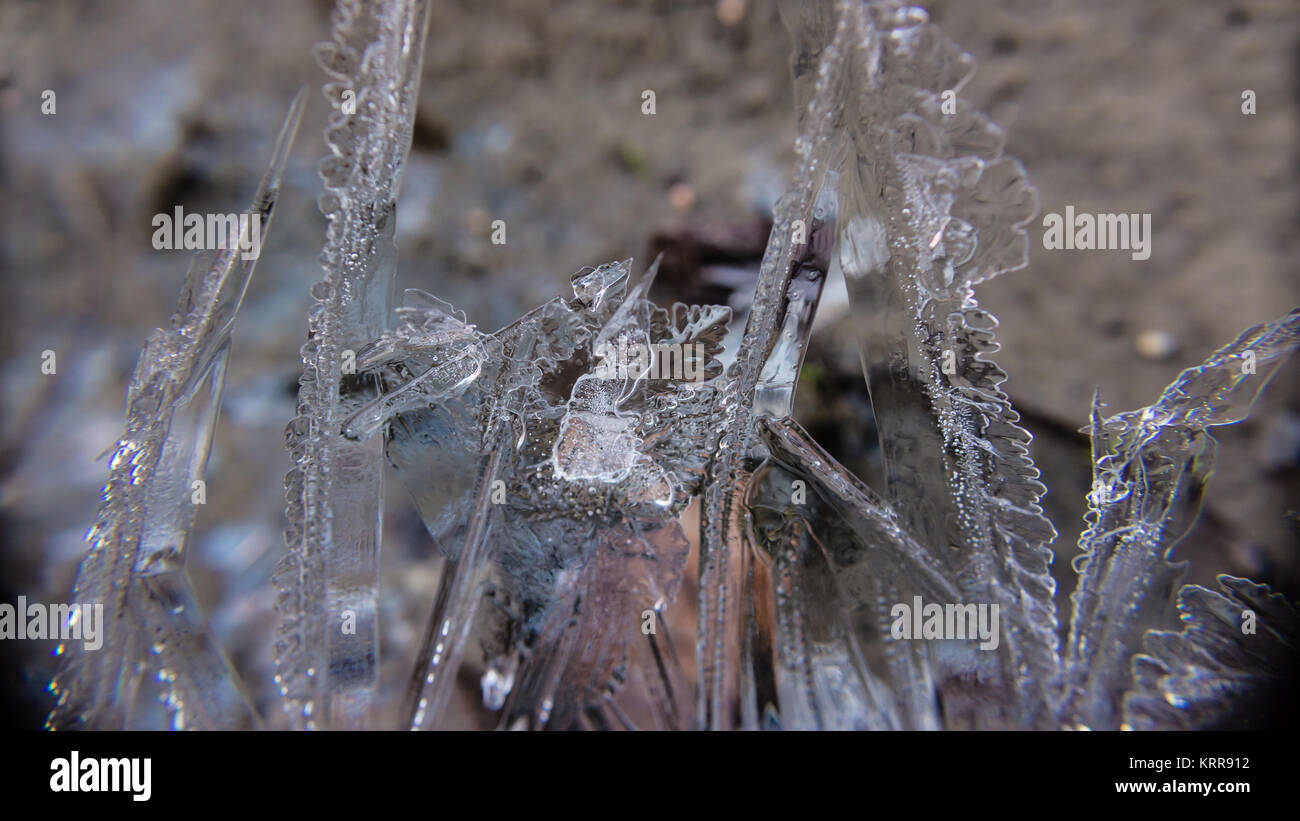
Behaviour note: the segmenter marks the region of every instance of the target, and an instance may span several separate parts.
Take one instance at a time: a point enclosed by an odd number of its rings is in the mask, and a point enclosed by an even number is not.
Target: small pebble
[[[482,208],[475,207],[465,214],[466,226],[470,234],[477,237],[483,237],[487,236],[490,228],[491,218],[489,214]]]
[[[668,192],[669,201],[673,208],[678,211],[683,213],[690,210],[694,207],[696,200],[696,195],[694,190],[689,184],[682,182],[677,182],[672,185]]]
[[[1147,330],[1138,334],[1135,341],[1135,348],[1142,357],[1152,360],[1165,360],[1174,354],[1177,349],[1177,342],[1173,335],[1163,331],[1153,330]]]
[[[746,12],[747,0],[718,0],[716,8],[717,19],[725,26],[730,27],[741,22]]]

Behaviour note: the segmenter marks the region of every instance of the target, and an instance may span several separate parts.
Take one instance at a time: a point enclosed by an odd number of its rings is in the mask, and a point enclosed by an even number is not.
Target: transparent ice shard
[[[643,668],[656,674],[651,727],[681,729],[685,701],[673,697],[685,694],[683,680],[669,652],[659,650],[660,643],[671,640],[659,618],[663,609],[675,595],[690,546],[677,522],[655,524],[629,518],[620,526],[602,527],[594,536],[586,563],[559,572],[555,581],[556,600],[537,627],[538,635],[528,656],[520,663],[515,684],[502,712],[502,729],[578,728],[589,729],[634,729],[638,727],[621,707],[619,696],[627,677],[629,648],[638,642],[664,657],[662,666]],[[642,631],[648,617],[656,622],[653,634]]]
[[[1193,525],[1215,464],[1217,445],[1207,428],[1241,421],[1280,365],[1300,343],[1300,309],[1279,320],[1255,326],[1210,356],[1203,365],[1185,370],[1151,407],[1102,418],[1099,399],[1094,405],[1092,427],[1094,482],[1086,518],[1089,527],[1081,534],[1074,566],[1080,577],[1072,597],[1074,612],[1065,660],[1067,667],[1064,715],[1068,724],[1115,730],[1123,722],[1123,697],[1133,679],[1130,662],[1147,630],[1160,626],[1185,565],[1171,561],[1170,552]],[[1205,600],[1185,587],[1182,599],[1193,609]]]
[[[775,206],[774,222],[760,268],[759,277],[737,359],[728,370],[718,401],[721,435],[709,465],[701,513],[699,619],[696,665],[698,679],[696,721],[700,728],[724,729],[737,726],[741,693],[741,639],[743,628],[743,569],[745,548],[741,531],[741,503],[757,463],[747,456],[757,435],[754,404],[762,374],[780,337],[798,258],[806,251],[816,196],[827,167],[839,90],[846,70],[845,54],[851,49],[854,35],[846,3],[837,5],[833,36],[819,42],[815,50],[795,53],[796,73],[815,71],[816,77],[801,89],[800,135],[795,146],[800,159],[792,184]]]
[[[1145,636],[1146,654],[1134,658],[1134,687],[1124,698],[1124,727],[1142,730],[1197,729],[1268,729],[1269,714],[1294,697],[1294,676],[1300,656],[1300,613],[1281,595],[1262,585],[1227,575],[1217,577],[1222,594],[1196,585],[1185,585],[1178,596],[1178,609],[1184,626],[1182,632],[1152,631]],[[1260,718],[1253,722],[1245,718],[1253,713]]]
[[[995,318],[978,307],[972,286],[1001,273],[1026,265],[1024,225],[1036,212],[1036,198],[1018,161],[1002,155],[1002,132],[957,97],[955,114],[943,113],[943,92],[960,91],[973,71],[971,59],[939,34],[920,10],[890,2],[848,6],[844,13],[856,35],[843,59],[852,66],[839,96],[835,166],[840,170],[837,260],[845,277],[885,463],[888,497],[917,541],[939,549],[963,602],[999,605],[1005,630],[996,654],[951,648],[935,669],[947,727],[1031,727],[1051,724],[1049,708],[1058,676],[1054,583],[1048,571],[1055,530],[1037,503],[1045,491],[1028,453],[1029,436],[1000,386],[1007,376],[989,357],[998,350]],[[794,30],[796,48],[810,49],[832,37],[825,20],[814,18]],[[811,87],[815,78],[796,76],[796,86]]]
[[[954,601],[958,596],[939,562],[907,534],[898,515],[815,444],[790,416],[797,382],[823,286],[834,264],[833,251],[839,217],[839,174],[828,170],[819,192],[781,304],[780,334],[760,372],[753,401],[759,436],[747,454],[748,460],[736,484],[741,504],[739,597],[744,608],[739,647],[739,726],[746,728],[821,729],[936,729],[941,726],[927,649],[923,644],[891,641],[892,604],[919,596],[931,601]]]
[[[756,449],[756,422],[788,413],[790,373],[795,372],[808,320],[796,300],[804,295],[793,239],[816,220],[812,192],[834,207],[830,260],[846,277],[886,461],[889,500],[914,542],[940,549],[941,572],[961,603],[997,604],[1008,626],[996,653],[983,654],[966,645],[946,646],[930,660],[947,727],[1020,727],[1048,725],[1059,669],[1048,544],[1056,535],[1037,502],[1045,490],[1027,453],[1029,437],[999,386],[1007,376],[986,357],[997,350],[991,317],[974,301],[973,284],[1025,264],[1024,226],[1037,206],[1019,163],[1001,155],[1002,139],[996,127],[962,104],[951,117],[941,111],[942,91],[961,89],[972,69],[969,57],[939,36],[922,11],[897,3],[784,4],[781,9],[795,42],[794,73],[801,134],[795,146],[802,159],[790,191],[779,205],[745,337],[723,398],[726,427],[706,487],[701,537],[700,726],[726,728],[743,719],[731,707],[751,684],[740,674],[745,543],[739,499],[747,492],[762,452]],[[906,692],[910,726],[937,726],[932,697]],[[788,534],[808,556],[826,524],[811,522]],[[791,665],[808,663],[797,649],[786,647]],[[913,683],[931,687],[928,667]],[[804,708],[799,723],[821,721]]]
[[[579,376],[572,388],[552,451],[552,468],[558,478],[565,480],[591,480],[613,483],[625,480],[637,466],[641,441],[633,431],[639,416],[625,406],[638,391],[638,383],[648,378],[652,364],[649,357],[643,356],[622,362],[603,362],[609,375],[594,371]],[[620,307],[594,338],[595,352],[609,360],[617,359],[617,351],[640,350],[651,351],[649,304],[644,298],[653,279],[654,269],[634,288]],[[671,504],[670,489],[664,503]]]
[[[892,640],[893,605],[919,597],[928,602],[957,601],[957,587],[946,578],[943,562],[906,532],[902,517],[815,444],[793,420],[762,418],[761,441],[770,455],[755,473],[746,504],[751,526],[745,536],[753,542],[746,582],[751,591],[745,651],[746,727],[779,725],[782,729],[939,729],[942,721],[934,689],[931,654],[952,652],[939,644]]]
[[[655,266],[629,291],[630,259],[574,274],[574,299],[550,301],[494,333],[481,333],[434,296],[408,292],[400,326],[367,345],[357,360],[384,390],[344,422],[344,435],[361,442],[382,430],[389,460],[446,559],[403,706],[403,725],[415,729],[439,726],[460,666],[478,637],[485,661],[484,704],[499,713],[502,727],[640,726],[620,708],[621,693],[631,685],[652,704],[649,726],[684,727],[686,686],[664,625],[643,634],[640,613],[660,622],[680,583],[689,545],[675,519],[700,483],[717,435],[713,403],[722,369],[717,360],[731,313],[723,307],[677,305],[665,310],[646,299]],[[631,656],[646,662],[629,668]]]
[[[46,725],[51,728],[119,729],[135,726],[132,713],[143,676],[156,678],[174,729],[253,728],[261,722],[244,693],[238,676],[218,647],[197,604],[185,564],[185,552],[195,515],[196,482],[202,482],[220,405],[233,324],[257,261],[239,250],[252,238],[232,233],[215,256],[196,255],[169,330],[156,330],[145,345],[128,388],[126,428],[110,461],[110,475],[96,521],[87,537],[92,548],[79,569],[73,597],[77,603],[103,605],[103,647],[83,652],[80,642],[65,644],[57,651],[67,656],[66,665],[49,686],[57,701]],[[305,104],[305,90],[295,98],[279,134],[269,168],[248,212],[260,222],[247,221],[241,231],[268,230],[280,192],[281,179]]]
[[[320,63],[333,80],[323,91],[336,109],[324,134],[333,154],[320,164],[326,190],[319,203],[330,224],[321,258],[326,277],[313,288],[308,341],[303,345],[298,414],[286,429],[286,441],[296,466],[285,479],[288,554],[273,574],[281,623],[275,647],[276,677],[293,728],[361,728],[369,724],[378,666],[377,590],[383,468],[382,440],[343,437],[342,422],[375,396],[375,382],[348,373],[358,352],[388,327],[395,273],[395,208],[402,168],[410,147],[429,11],[423,0],[379,0],[365,3],[342,0],[333,14],[333,40],[318,47]],[[344,631],[339,627],[348,616],[356,631]]]

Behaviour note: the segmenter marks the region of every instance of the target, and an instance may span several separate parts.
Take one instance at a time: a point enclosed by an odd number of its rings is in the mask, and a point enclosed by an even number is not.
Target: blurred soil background
[[[1055,545],[1062,620],[1067,618],[1075,547],[1091,477],[1085,425],[1096,387],[1112,413],[1151,404],[1174,377],[1246,328],[1300,306],[1297,190],[1300,15],[1289,0],[1002,0],[940,0],[926,5],[946,34],[975,56],[979,70],[961,94],[1000,124],[1040,193],[1040,217],[1030,225],[1030,266],[980,286],[980,302],[998,316],[1007,391],[1035,437],[1034,453],[1050,491],[1044,505],[1061,534]],[[268,161],[273,136],[297,87],[324,82],[311,51],[328,33],[331,3],[212,0],[120,0],[114,3],[0,1],[0,317],[4,387],[0,397],[0,600],[66,601],[108,469],[102,457],[122,432],[124,391],[146,335],[170,319],[191,254],[151,248],[154,213],[243,211]],[[569,275],[582,267],[633,256],[642,271],[652,251],[666,251],[657,298],[696,297],[708,275],[746,291],[765,238],[764,224],[795,159],[788,39],[772,2],[437,1],[432,16],[415,138],[399,204],[400,287],[422,288],[452,302],[482,328],[495,328],[568,289]],[[283,552],[283,427],[293,414],[310,286],[317,281],[325,224],[315,205],[328,102],[313,92],[269,237],[237,323],[226,395],[188,564],[215,631],[273,726],[279,723],[270,676],[272,566]],[[1253,577],[1298,598],[1297,532],[1284,515],[1300,505],[1300,359],[1284,367],[1247,422],[1218,430],[1219,464],[1200,523],[1175,553],[1192,561],[1188,579],[1208,585],[1218,571]],[[847,314],[832,291],[800,387],[797,416],[831,452],[878,487],[879,474],[870,409]],[[399,692],[440,571],[433,547],[395,480],[385,509],[384,688]],[[1151,213],[1154,237],[1151,259],[1135,262],[1126,251],[1044,251],[1041,213]],[[17,696],[4,723],[31,728],[43,719],[52,642],[3,642],[3,686]],[[478,659],[469,658],[458,726],[483,726],[476,702]],[[506,245],[489,242],[494,219],[507,222]],[[41,374],[44,350],[57,353],[57,374]],[[56,91],[56,113],[41,114],[43,90]],[[1257,114],[1241,113],[1244,89],[1255,91]],[[643,90],[655,91],[655,115],[642,114]]]

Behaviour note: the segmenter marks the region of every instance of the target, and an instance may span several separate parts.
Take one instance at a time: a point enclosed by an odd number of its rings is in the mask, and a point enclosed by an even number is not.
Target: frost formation
[[[482,701],[504,728],[927,729],[952,728],[1189,728],[1231,721],[1235,708],[1278,687],[1297,652],[1297,611],[1265,586],[1221,576],[1222,594],[1191,585],[1176,594],[1185,630],[1157,630],[1181,571],[1169,552],[1191,526],[1214,465],[1212,426],[1240,421],[1280,363],[1300,344],[1300,311],[1252,329],[1177,379],[1151,408],[1105,417],[1093,406],[1094,479],[1066,648],[1060,650],[1049,547],[1057,532],[1038,504],[1045,489],[995,361],[997,319],[978,306],[975,285],[1028,264],[1025,225],[1037,212],[1036,194],[996,125],[963,103],[945,115],[942,94],[966,84],[973,64],[916,9],[891,2],[782,3],[793,41],[800,161],[779,203],[744,333],[730,368],[721,366],[731,310],[717,306],[658,306],[647,298],[655,264],[633,285],[631,259],[575,273],[572,298],[558,298],[489,333],[434,296],[414,289],[391,311],[396,194],[412,131],[428,9],[420,0],[340,1],[331,42],[319,48],[330,100],[354,89],[356,114],[336,112],[326,133],[324,279],[314,288],[296,418],[285,433],[296,466],[286,479],[288,553],[277,569],[277,678],[291,727],[369,728],[384,714],[377,701],[380,502],[385,469],[402,481],[445,563],[398,718],[401,728],[439,727],[467,652],[483,652]],[[97,657],[75,656],[55,683],[54,726],[132,726],[128,696],[155,670],[175,727],[260,726],[194,605],[180,556],[193,511],[176,502],[204,467],[234,315],[252,267],[227,257],[188,288],[175,330],[147,343],[128,397],[128,421],[78,584],[78,600],[104,600],[113,640]],[[793,397],[823,285],[837,267],[846,280],[888,479],[874,491],[837,463],[791,418]],[[998,604],[1004,632],[992,653],[961,641],[899,641],[891,635],[891,605],[915,600]],[[651,361],[612,376],[598,372],[599,350],[703,350],[702,380],[655,378]],[[669,627],[692,551],[680,514],[699,497],[697,637],[693,657]],[[297,102],[256,205],[267,217],[302,101]],[[1238,630],[1246,609],[1261,620],[1255,636]],[[352,635],[335,628],[343,610],[357,616]]]

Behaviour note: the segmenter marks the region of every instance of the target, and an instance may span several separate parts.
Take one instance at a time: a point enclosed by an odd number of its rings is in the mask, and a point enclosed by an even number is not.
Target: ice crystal
[[[243,693],[238,675],[215,643],[199,610],[185,566],[185,550],[195,514],[194,483],[202,481],[219,409],[234,322],[257,261],[240,252],[240,239],[233,233],[210,261],[201,252],[195,258],[170,329],[155,331],[143,348],[128,389],[126,429],[115,449],[100,511],[88,538],[92,548],[79,569],[73,600],[103,603],[106,643],[98,651],[80,651],[70,644],[66,666],[49,685],[57,700],[48,727],[110,729],[148,724],[149,718],[130,715],[138,690],[156,680],[174,728],[254,727],[261,721]],[[280,191],[280,182],[305,102],[305,89],[295,100],[278,137],[271,164],[249,208],[264,230],[269,226]]]
[[[364,385],[345,385],[344,358],[387,328],[396,273],[395,214],[400,173],[410,146],[428,16],[428,3],[386,2],[342,2],[335,11],[333,41],[319,47],[320,63],[335,82],[325,85],[326,98],[339,105],[325,134],[333,155],[320,164],[326,190],[319,203],[330,224],[321,260],[327,276],[311,291],[316,302],[309,315],[309,339],[303,346],[297,417],[287,426],[286,440],[297,467],[285,479],[288,553],[274,574],[282,625],[275,645],[277,676],[294,727],[364,727],[369,723],[378,665],[377,595],[383,466],[378,444],[340,437],[340,423],[374,390]],[[334,629],[344,615],[351,616],[353,631]],[[355,112],[344,109],[345,92],[351,92]]]
[[[428,294],[409,292],[400,327],[366,347],[358,362],[381,373],[385,391],[344,425],[344,435],[363,439],[392,424],[386,447],[391,464],[415,501],[430,533],[449,556],[412,679],[405,715],[411,727],[427,726],[444,707],[471,628],[505,639],[492,652],[484,688],[487,700],[502,708],[505,726],[569,725],[579,720],[622,724],[614,700],[603,701],[630,637],[640,635],[640,622],[618,616],[667,604],[680,584],[689,544],[675,518],[698,488],[713,433],[713,399],[721,367],[716,358],[730,313],[725,307],[675,305],[667,311],[645,299],[655,268],[628,291],[631,259],[574,275],[574,300],[549,302],[493,334],[482,334]],[[699,351],[698,380],[656,378],[658,357],[673,351]],[[635,366],[602,374],[598,352],[630,348],[647,352]],[[659,690],[680,693],[683,687],[661,669]],[[589,704],[603,707],[595,716],[582,716]]]
[[[402,704],[401,727],[439,727],[468,653],[482,651],[481,699],[503,729],[592,727],[853,729],[1197,727],[1230,725],[1237,708],[1280,687],[1298,649],[1295,608],[1259,584],[1222,576],[1223,595],[1191,585],[1176,593],[1185,631],[1160,631],[1181,570],[1169,553],[1192,524],[1215,462],[1209,427],[1237,422],[1300,339],[1300,311],[1254,328],[1178,378],[1150,408],[1106,417],[1093,406],[1094,477],[1066,651],[1060,652],[1049,546],[1057,532],[1039,505],[1045,489],[995,361],[997,320],[976,302],[975,285],[1027,264],[1025,225],[1037,211],[1036,195],[996,126],[961,101],[945,111],[945,94],[966,84],[973,64],[916,9],[891,2],[785,3],[799,116],[798,165],[776,212],[742,337],[727,351],[730,308],[651,302],[656,263],[633,285],[631,259],[577,272],[571,299],[557,298],[490,333],[433,295],[413,289],[393,312],[395,194],[411,136],[428,8],[420,0],[341,1],[322,59],[332,102],[354,92],[356,112],[337,111],[327,131],[325,279],[314,288],[297,415],[285,433],[296,467],[286,480],[288,553],[274,575],[281,623],[276,645],[277,678],[292,727],[363,727],[377,724],[379,518],[384,465],[401,481],[445,562]],[[180,557],[192,510],[179,502],[203,467],[229,344],[229,324],[251,269],[229,257],[190,287],[174,332],[150,340],[128,397],[128,419],[77,593],[106,602],[112,643],[95,658],[76,657],[56,682],[56,726],[119,726],[143,670],[156,669],[177,726],[256,726],[259,720],[196,614]],[[884,459],[886,485],[875,491],[829,456],[792,418],[793,398],[823,288],[831,274],[844,276]],[[998,608],[1003,627],[987,649],[952,635],[917,642],[897,635],[896,606],[915,601]],[[680,520],[691,499],[700,500],[697,631],[693,671],[670,625],[693,546]],[[268,217],[298,103],[256,204]]]
[[[1094,457],[1094,484],[1089,496],[1088,529],[1080,536],[1081,553],[1074,562],[1080,580],[1072,597],[1074,614],[1069,643],[1068,718],[1073,723],[1114,729],[1119,725],[1123,697],[1133,680],[1127,661],[1140,650],[1143,633],[1158,623],[1184,566],[1170,561],[1169,553],[1193,525],[1215,464],[1217,444],[1206,428],[1242,421],[1271,376],[1300,341],[1300,309],[1282,319],[1247,330],[1238,339],[1215,352],[1203,365],[1183,372],[1153,406],[1103,419],[1096,402],[1091,429]],[[1201,588],[1185,588],[1178,598],[1185,612],[1214,594]],[[1260,612],[1278,612],[1274,606]]]
[[[1182,632],[1152,631],[1145,634],[1149,655],[1136,656],[1133,667],[1134,683],[1124,700],[1124,727],[1132,729],[1267,728],[1258,721],[1243,721],[1253,701],[1268,703],[1291,697],[1296,655],[1300,650],[1300,615],[1282,596],[1248,580],[1222,575],[1218,580],[1225,596],[1197,585],[1186,585],[1178,595],[1178,608],[1186,627]],[[1252,632],[1242,631],[1253,619],[1259,619]]]

